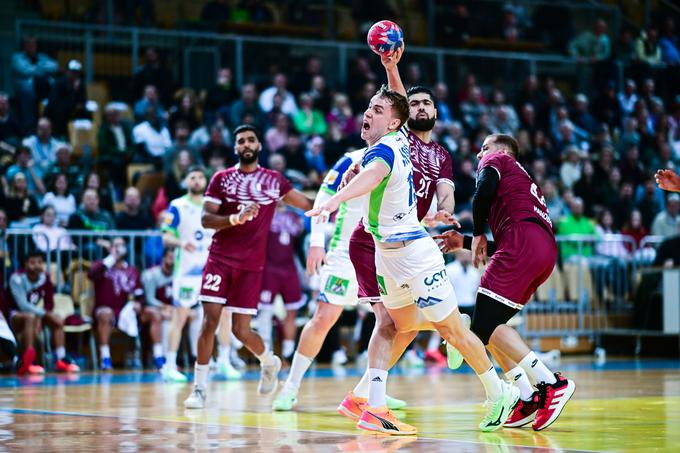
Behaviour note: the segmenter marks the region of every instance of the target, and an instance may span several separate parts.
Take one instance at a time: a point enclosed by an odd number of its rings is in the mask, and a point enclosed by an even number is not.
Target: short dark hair
[[[436,102],[435,101],[434,93],[428,88],[420,85],[415,85],[410,88],[407,92],[407,99],[411,96],[416,94],[423,93],[427,94],[430,98],[432,102]]]
[[[512,152],[512,153],[516,159],[520,156],[520,150],[519,145],[516,139],[510,135],[504,134],[493,134],[490,136],[494,138],[494,143],[505,147]]]
[[[169,253],[174,253],[176,249],[176,247],[170,246],[163,248],[162,255],[162,257],[164,257]]]
[[[400,127],[409,119],[409,107],[407,98],[396,91],[389,89],[388,86],[383,84],[376,94],[379,97],[383,97],[390,101],[397,118],[400,120]]]
[[[203,166],[199,165],[191,165],[186,171],[183,176],[183,178],[185,178],[190,174],[196,172],[200,172],[205,176],[207,176],[207,172],[205,168]]]
[[[238,134],[250,131],[253,132],[258,139],[258,141],[261,141],[260,138],[258,131],[254,125],[248,124],[243,124],[236,127],[233,132],[233,139],[235,140]]]
[[[38,248],[34,248],[30,250],[27,253],[24,258],[24,262],[28,262],[29,259],[34,258],[41,258],[44,262],[45,258],[45,253],[39,249]]]

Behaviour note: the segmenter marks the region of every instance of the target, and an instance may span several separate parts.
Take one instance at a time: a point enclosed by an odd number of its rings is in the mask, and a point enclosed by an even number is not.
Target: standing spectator
[[[232,128],[244,123],[243,121],[246,116],[251,115],[254,119],[253,125],[262,130],[266,123],[266,117],[258,102],[258,97],[256,88],[253,83],[245,83],[241,89],[241,98],[232,104],[230,114],[230,125]],[[273,94],[272,96],[272,106],[273,104]]]
[[[5,202],[5,207],[9,222],[29,222],[34,218],[38,216],[40,210],[38,200],[29,191],[25,174],[21,172],[16,172],[10,180],[10,185],[7,198]]]
[[[652,235],[668,237],[678,234],[678,227],[680,224],[680,196],[676,193],[671,193],[667,198],[665,211],[659,213],[655,218],[652,224],[651,231]]]
[[[276,93],[282,96],[282,111],[288,115],[292,115],[296,113],[298,109],[293,94],[287,90],[287,79],[284,73],[277,73],[273,78],[273,85],[262,92],[259,98],[259,104],[263,112],[268,112],[272,110],[274,104],[273,100]]]
[[[184,123],[189,127],[190,131],[196,130],[201,124],[197,106],[196,97],[192,89],[186,89],[179,97],[179,104],[172,107],[170,111],[169,124],[169,130],[174,132],[177,126],[180,122]]]
[[[58,226],[63,226],[67,225],[69,217],[76,211],[76,204],[75,197],[69,191],[68,175],[64,173],[59,173],[54,176],[48,193],[43,197],[42,204],[44,207],[51,206],[55,211]]]
[[[174,78],[170,71],[163,67],[160,60],[157,49],[150,47],[146,49],[144,59],[144,65],[139,68],[135,73],[133,77],[133,95],[136,98],[140,97],[147,86],[151,85],[157,88],[160,96],[160,100],[164,103],[169,102],[174,88]]]
[[[151,108],[155,113],[155,115],[163,124],[167,118],[167,113],[163,107],[160,100],[157,88],[153,85],[149,85],[144,88],[143,97],[134,104],[133,111],[136,123],[140,123],[146,119],[148,109]]]
[[[53,125],[55,135],[62,137],[68,136],[67,125],[69,121],[81,118],[89,119],[90,115],[86,110],[85,106],[87,101],[85,87],[82,77],[82,66],[80,62],[76,60],[71,60],[68,64],[65,74],[56,81],[52,88],[49,98],[45,113],[51,120]]]
[[[117,229],[122,230],[145,230],[153,228],[153,221],[146,211],[141,209],[141,196],[139,190],[134,187],[128,187],[125,192],[124,199],[124,209],[117,214],[115,221]]]
[[[24,146],[20,146],[16,152],[16,163],[8,167],[5,176],[10,181],[14,179],[15,175],[22,174],[27,185],[27,191],[33,194],[41,194],[45,193],[45,185],[42,177],[43,173],[42,169],[36,165],[36,161],[31,156],[30,149]]]
[[[22,51],[15,53],[12,57],[12,67],[15,77],[15,90],[19,105],[20,122],[24,131],[34,129],[37,110],[36,102],[47,96],[49,92],[49,82],[48,77],[57,72],[58,64],[44,53],[39,53],[36,38],[29,37],[24,39]]]
[[[19,142],[22,135],[22,129],[18,120],[12,112],[10,106],[9,96],[7,93],[0,91],[0,155],[4,152],[12,152],[11,150],[18,145]]]
[[[290,120],[284,113],[278,113],[275,118],[273,127],[267,130],[264,137],[264,143],[267,150],[271,150],[272,152],[280,148],[286,144],[290,130]]]
[[[89,188],[83,192],[82,199],[82,205],[75,213],[70,216],[67,226],[68,229],[86,230],[95,231],[103,231],[115,229],[115,223],[110,213],[105,210],[99,208],[99,195],[95,189]]]
[[[218,115],[224,118],[229,118],[229,112],[231,104],[238,99],[239,94],[233,82],[233,77],[232,70],[226,66],[218,70],[215,83],[207,92],[205,99],[205,118],[207,123],[212,123]]]
[[[326,133],[327,127],[323,114],[318,110],[313,108],[313,99],[307,94],[302,94],[299,99],[300,103],[300,108],[293,116],[293,122],[297,131],[303,135],[322,135]]]
[[[41,171],[41,174],[45,172],[49,166],[56,160],[56,151],[62,142],[54,138],[52,134],[52,124],[50,119],[44,117],[39,119],[36,130],[36,134],[30,136],[24,139],[22,144],[30,149],[32,159],[36,162]]]
[[[168,128],[164,126],[161,122],[152,106],[148,106],[145,112],[145,121],[135,126],[132,132],[133,139],[136,146],[136,151],[133,157],[133,161],[147,163],[152,163],[159,170],[162,166],[162,161],[163,157],[171,148],[172,142]]]
[[[134,149],[134,144],[132,138],[132,131],[129,123],[120,119],[120,111],[117,105],[113,104],[108,104],[105,109],[104,122],[100,127],[97,134],[98,142],[98,157],[101,163],[100,168],[107,172],[111,181],[119,188],[124,186],[126,175],[126,168],[131,160]]]
[[[23,338],[24,350],[20,367],[17,371],[18,375],[29,374],[44,374],[44,368],[34,364],[36,354],[34,348],[35,334],[41,331],[41,326],[45,325],[50,329],[56,357],[55,370],[59,372],[79,372],[79,367],[71,362],[66,356],[63,320],[54,310],[54,287],[44,266],[44,258],[42,252],[36,250],[29,253],[26,257],[23,270],[18,271],[11,276],[9,283],[12,309],[9,318],[16,333]]]

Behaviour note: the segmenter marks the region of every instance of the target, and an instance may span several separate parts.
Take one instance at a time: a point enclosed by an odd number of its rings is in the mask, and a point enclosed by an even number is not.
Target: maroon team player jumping
[[[494,134],[486,138],[478,155],[480,159],[476,191],[473,197],[473,238],[466,241],[467,248],[471,248],[475,267],[487,260],[488,247],[494,250],[480,284],[471,328],[485,344],[506,372],[506,376],[520,387],[521,399],[505,426],[520,427],[533,421],[534,430],[545,429],[556,420],[575,390],[575,384],[558,373],[552,373],[530,349],[515,330],[505,324],[528,303],[535,290],[552,274],[557,258],[557,247],[545,200],[540,189],[517,160],[519,149],[517,141],[509,135]],[[436,237],[442,240],[441,250],[449,252],[461,247],[464,238],[458,233],[451,231]],[[496,243],[488,243],[485,234],[487,221]],[[536,382],[537,392],[530,384],[527,374]]]
[[[203,304],[204,318],[198,343],[198,354],[195,367],[195,383],[193,391],[184,404],[186,408],[203,408],[205,404],[209,362],[213,349],[215,332],[218,326],[222,309],[229,309],[233,314],[232,330],[235,335],[260,361],[261,376],[257,391],[261,394],[269,394],[275,390],[282,361],[266,347],[261,338],[250,327],[252,317],[257,314],[268,235],[278,200],[303,210],[312,209],[312,201],[292,187],[289,181],[278,172],[258,166],[258,156],[262,146],[253,126],[241,125],[234,130],[235,149],[239,162],[236,166],[220,171],[213,176],[206,191],[202,216],[202,227],[216,229],[210,249],[208,259],[204,269],[199,299]]]

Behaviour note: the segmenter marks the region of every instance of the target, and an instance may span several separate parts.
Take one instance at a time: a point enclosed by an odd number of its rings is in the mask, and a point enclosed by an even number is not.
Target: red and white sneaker
[[[447,367],[447,357],[441,353],[440,349],[434,349],[430,350],[427,350],[425,354],[425,362],[434,362],[438,366],[443,367]]]
[[[562,377],[560,373],[554,373],[557,380],[554,384],[541,383],[537,384],[539,399],[539,406],[535,420],[532,426],[535,431],[539,431],[544,429],[551,425],[559,416],[567,403],[575,391],[575,382]]]
[[[539,395],[537,391],[531,395],[530,400],[526,401],[520,399],[514,409],[511,415],[504,424],[504,427],[518,428],[526,425],[535,420],[539,406]]]
[[[349,391],[343,400],[340,404],[337,409],[340,414],[350,419],[358,421],[361,417],[364,410],[367,405],[367,399],[356,396],[352,391]]]
[[[27,365],[22,365],[17,371],[17,375],[41,375],[45,374],[45,370],[42,366],[33,364],[29,364]]]
[[[60,372],[72,373],[76,373],[80,371],[80,369],[78,365],[74,363],[67,359],[56,360],[55,367],[55,371]]]

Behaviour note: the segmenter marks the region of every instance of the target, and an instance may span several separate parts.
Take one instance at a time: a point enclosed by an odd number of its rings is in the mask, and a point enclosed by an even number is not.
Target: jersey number
[[[431,182],[430,180],[426,181],[424,180],[426,179],[421,179],[419,182],[419,187],[416,193],[416,196],[420,198],[424,198],[429,191],[429,189]]]
[[[539,202],[542,206],[546,207],[546,203],[544,195],[539,197],[538,192],[538,188],[536,184],[532,183],[530,190],[532,194]]]
[[[222,279],[221,275],[211,274],[206,274],[205,278],[205,282],[203,285],[203,289],[214,291],[219,291],[219,289]]]

